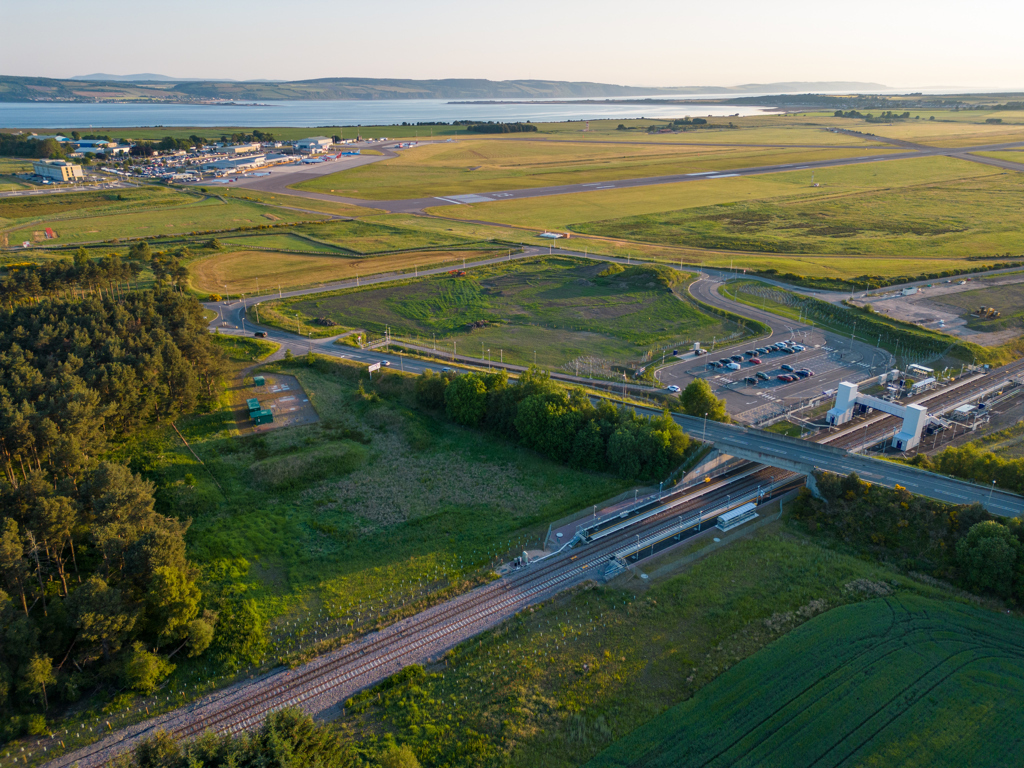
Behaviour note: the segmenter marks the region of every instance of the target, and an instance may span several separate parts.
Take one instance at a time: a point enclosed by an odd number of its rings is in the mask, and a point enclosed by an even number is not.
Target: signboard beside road
[[[368,366],[368,370],[371,380],[372,378],[372,373],[380,369],[382,363],[378,362],[372,364]]]

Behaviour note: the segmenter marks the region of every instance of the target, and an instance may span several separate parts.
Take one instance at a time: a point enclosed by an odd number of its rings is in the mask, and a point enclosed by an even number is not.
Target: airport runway
[[[785,163],[734,169],[542,187],[392,200],[375,201],[296,189],[291,186],[317,177],[376,162],[397,155],[389,146],[380,145],[372,147],[386,153],[381,156],[354,157],[307,166],[278,166],[270,176],[237,178],[231,185],[298,197],[343,203],[395,213],[422,213],[426,208],[487,202],[494,202],[615,189],[629,189],[660,185],[759,175],[798,170],[810,170],[929,156],[948,156],[1017,171],[1024,171],[1024,164],[978,157],[969,153],[983,151],[996,151],[1024,146],[1024,141],[971,147],[947,148],[929,147],[896,140],[884,140],[908,149],[904,152],[892,152],[799,163]],[[865,140],[883,140],[877,137],[862,135]]]

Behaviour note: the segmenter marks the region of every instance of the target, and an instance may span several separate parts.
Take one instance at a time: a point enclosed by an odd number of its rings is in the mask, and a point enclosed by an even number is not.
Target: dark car
[[[757,372],[755,375],[757,379],[762,380],[760,381],[765,381],[769,380],[770,377],[766,374],[762,372]]]
[[[767,354],[768,350],[767,348],[757,348],[756,351],[759,354]]]
[[[755,350],[748,350],[744,353],[749,357],[753,357],[757,354]]]
[[[749,376],[745,378],[745,382],[748,384],[752,385],[756,385],[758,383],[758,379],[753,376]]]
[[[779,351],[781,351],[787,354],[792,354],[796,353],[796,350],[792,348],[788,347],[784,347]]]
[[[801,376],[803,378],[814,376],[814,372],[809,369],[803,369],[796,371],[797,375]]]
[[[731,361],[738,362],[742,362],[743,358],[742,355],[732,355],[730,358]]]
[[[727,365],[731,362],[733,362],[728,358],[723,358],[718,361],[719,364],[723,366]]]
[[[267,337],[267,333],[262,331],[258,331],[254,333],[254,336],[257,337],[263,338]]]
[[[780,366],[783,371],[792,372],[795,370],[793,366],[787,364],[783,364]]]

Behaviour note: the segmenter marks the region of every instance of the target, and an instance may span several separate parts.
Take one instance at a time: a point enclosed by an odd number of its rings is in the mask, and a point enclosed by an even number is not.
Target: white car
[[[741,366],[737,363],[733,362],[730,362],[729,364],[725,366],[727,369],[732,370],[740,370]]]
[[[666,391],[674,393],[677,393],[681,391],[680,387],[676,385],[670,385],[666,387]]]

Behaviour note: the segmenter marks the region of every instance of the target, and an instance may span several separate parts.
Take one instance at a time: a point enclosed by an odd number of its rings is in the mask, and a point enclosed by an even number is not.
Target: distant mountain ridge
[[[174,79],[161,74],[112,75],[97,73],[66,79],[0,76],[0,101],[13,102],[51,101],[93,102],[114,101],[154,102],[279,101],[317,100],[466,99],[629,98],[649,96],[803,92],[814,91],[890,91],[882,84],[849,82],[751,84],[740,86],[639,87],[589,82],[542,80],[433,79],[429,80],[331,77],[292,81],[250,81]]]

